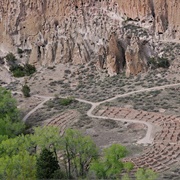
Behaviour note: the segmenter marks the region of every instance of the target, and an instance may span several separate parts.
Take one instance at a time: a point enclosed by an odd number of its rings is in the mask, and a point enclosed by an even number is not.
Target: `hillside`
[[[21,118],[27,126],[30,133],[33,126],[57,126],[62,136],[68,127],[80,130],[83,134],[91,136],[95,143],[101,150],[115,143],[121,144],[127,148],[129,155],[123,161],[130,161],[138,168],[143,167],[151,169],[159,174],[159,180],[169,179],[179,180],[180,174],[180,83],[180,0],[35,0],[0,0],[0,85],[11,91],[17,102]],[[24,96],[23,86],[26,90],[29,97]]]

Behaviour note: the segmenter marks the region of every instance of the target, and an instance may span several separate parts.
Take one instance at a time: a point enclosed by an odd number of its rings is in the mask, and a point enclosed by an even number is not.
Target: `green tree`
[[[19,134],[22,133],[25,127],[25,126],[20,120],[19,116],[19,112],[17,108],[16,102],[14,98],[12,98],[11,93],[4,88],[0,87],[0,135],[7,135],[10,137],[14,137]]]
[[[90,137],[86,136],[83,136],[80,132],[76,130],[68,129],[62,138],[62,144],[61,148],[63,155],[64,165],[68,179],[69,178],[73,177],[71,176],[80,177],[85,177],[88,172],[90,164],[93,160],[97,158],[98,152],[95,144]]]
[[[19,113],[18,111],[16,102],[14,98],[12,98],[12,96],[10,92],[11,91],[8,91],[4,88],[0,87],[0,119],[4,118],[8,116],[12,121],[15,121],[19,119]]]
[[[30,89],[28,85],[24,85],[22,88],[22,90],[24,97],[30,97]]]
[[[153,180],[157,179],[157,175],[153,170],[149,169],[139,168],[141,169],[138,169],[135,175],[136,176],[136,180]]]
[[[56,128],[50,127],[46,127],[42,128],[38,127],[39,128],[35,128],[35,134],[20,135],[13,138],[9,138],[9,140],[7,136],[0,136],[0,179],[14,179],[21,180],[27,179],[31,180],[36,179],[36,155],[37,157],[39,151],[36,151],[36,149],[41,149],[46,146],[50,147],[52,145],[57,143],[55,139],[55,137],[59,139],[60,139],[59,134],[59,133]],[[62,176],[63,174],[64,173],[59,174],[61,173],[56,172],[55,176],[56,175]]]
[[[41,153],[40,152],[40,156],[37,159],[36,167],[37,169],[37,178],[40,179],[48,179],[53,178],[53,176],[54,172],[58,170],[59,169],[60,169],[58,162],[51,151],[45,148],[46,149],[43,149]]]
[[[126,148],[118,144],[113,144],[108,148],[104,149],[103,156],[102,158],[95,161],[91,164],[91,170],[95,172],[96,176],[101,179],[101,178],[106,179],[115,179],[119,177],[122,171],[123,170],[130,171],[133,167],[134,166],[130,163],[124,163],[120,160],[127,155],[127,151]]]
[[[7,135],[9,137],[15,137],[23,132],[25,128],[25,124],[23,122],[19,121],[11,122],[13,121],[9,118],[11,117],[6,116],[8,117],[2,118],[0,120],[0,135]]]
[[[31,180],[35,180],[36,178],[36,157],[32,155],[31,155],[26,151],[22,151],[17,154],[11,156],[5,155],[7,156],[1,156],[0,159],[0,179],[12,180],[25,180],[23,179]]]
[[[32,141],[34,145],[38,147],[38,149],[42,149],[41,150],[46,148],[46,149],[54,151],[55,155],[56,155],[57,152],[60,148],[61,138],[59,134],[59,129],[56,127],[51,126],[48,126],[44,127],[35,127],[34,129],[34,133],[31,137],[31,143]]]

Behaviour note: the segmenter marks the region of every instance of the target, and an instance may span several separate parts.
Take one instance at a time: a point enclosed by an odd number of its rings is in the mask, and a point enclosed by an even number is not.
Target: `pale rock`
[[[113,76],[117,75],[119,67],[118,68],[116,56],[110,54],[110,55],[107,56],[107,69],[109,76]]]
[[[180,41],[180,0],[117,0],[103,1],[89,0],[85,1],[55,0],[20,0],[16,1],[12,0],[0,0],[0,52],[6,54],[9,52],[17,52],[17,48],[32,50],[29,59],[29,63],[46,66],[54,64],[72,62],[76,64],[85,63],[96,59],[99,63],[99,67],[106,67],[110,74],[116,74],[122,71],[125,59],[124,54],[126,50],[127,71],[127,75],[134,74],[145,71],[147,67],[145,61],[152,53],[148,50],[148,46],[136,43],[130,45],[130,35],[132,30],[125,30],[124,26],[128,24],[130,19],[133,19],[132,23],[148,31],[149,35],[155,41],[159,39],[170,41]],[[98,58],[99,46],[103,46],[107,53],[102,53],[102,57]],[[109,35],[113,33],[118,34],[109,40]],[[133,63],[130,63],[130,59],[133,59]]]
[[[148,71],[147,70],[147,60],[143,55],[142,49],[142,45],[138,37],[133,36],[131,39],[130,45],[128,45],[128,46],[125,53],[126,65],[126,76],[129,77],[131,75],[137,75],[139,73]]]

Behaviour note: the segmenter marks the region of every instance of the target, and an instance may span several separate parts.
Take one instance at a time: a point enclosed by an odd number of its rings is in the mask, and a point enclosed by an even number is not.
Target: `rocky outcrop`
[[[112,34],[110,37],[109,41],[108,50],[107,63],[106,61],[108,73],[110,76],[117,75],[118,73],[123,71],[123,64],[125,60],[124,57],[123,49],[118,43],[117,36],[116,38],[115,34]]]
[[[153,3],[152,0],[117,0],[118,6],[120,11],[122,15],[122,16],[127,17],[134,19],[141,19],[141,20],[145,17],[147,17],[152,14]]]
[[[153,24],[153,29],[154,33],[157,38],[166,39],[175,39],[180,40],[180,19],[179,21],[180,14],[180,10],[179,12],[180,6],[180,1],[178,0],[117,0],[118,5],[118,9],[120,10],[122,16],[126,18],[135,20],[139,21],[141,26],[148,25],[145,23],[149,22],[149,26]]]
[[[107,56],[106,48],[102,45],[101,45],[98,52],[98,60],[97,58],[96,68],[99,70],[105,69],[106,58]]]
[[[148,71],[147,70],[147,62],[148,60],[146,59],[145,52],[143,50],[144,48],[138,37],[134,37],[134,35],[131,39],[130,45],[128,45],[128,46],[125,53],[126,63],[126,76],[129,77],[131,75],[137,75],[139,73]]]
[[[111,54],[110,53],[107,57],[107,61],[106,59],[107,63],[107,69],[108,73],[110,76],[114,76],[117,75],[119,68],[117,62],[116,56],[115,56]]]
[[[17,52],[17,48],[29,51],[30,53],[28,61],[33,64],[39,64],[45,66],[60,63],[73,62],[74,64],[85,63],[91,60],[99,60],[99,67],[106,66],[110,74],[115,74],[121,71],[123,67],[124,50],[127,48],[129,41],[125,42],[123,35],[129,31],[135,33],[141,39],[151,36],[153,38],[162,38],[179,40],[180,34],[180,24],[179,20],[180,14],[180,2],[177,0],[152,0],[111,0],[109,1],[85,0],[24,0],[0,0],[0,53],[4,55],[10,51]],[[109,41],[109,36],[115,32],[117,36],[115,40]],[[124,42],[122,49],[117,43],[117,39]],[[100,47],[106,48],[98,55]],[[129,53],[131,48],[128,47]],[[107,47],[110,47],[108,52]]]
[[[178,0],[155,0],[154,2],[155,24],[155,32],[159,34],[161,36],[167,39],[175,39],[180,40],[180,18],[179,20],[180,14],[180,1]]]

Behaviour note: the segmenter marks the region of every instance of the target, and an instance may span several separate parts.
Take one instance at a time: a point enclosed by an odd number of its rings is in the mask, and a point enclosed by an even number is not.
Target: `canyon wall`
[[[137,19],[141,21],[142,25],[145,24],[145,20],[149,20],[148,19],[154,23],[154,29],[155,35],[165,39],[176,39],[180,40],[180,1],[178,0],[116,0],[119,5],[119,9],[122,15],[126,16],[133,19]]]
[[[2,55],[11,51],[16,53],[18,48],[29,52],[27,61],[34,64],[48,65],[53,64],[71,62],[75,64],[85,63],[91,60],[99,60],[99,52],[103,47],[105,52],[104,57],[106,62],[102,64],[112,74],[117,73],[122,70],[122,63],[119,59],[131,57],[126,51],[131,49],[131,40],[132,36],[138,37],[139,41],[144,41],[144,39],[150,39],[179,40],[180,36],[180,0],[85,0],[11,0],[0,0],[0,54]],[[108,51],[108,47],[110,43],[110,37],[115,32],[117,40],[114,46],[115,50]],[[135,65],[134,68],[138,68],[132,72],[139,72],[141,68]],[[133,57],[139,57],[138,50],[135,55],[133,51]],[[118,54],[123,54],[124,57],[120,58]],[[141,61],[141,65],[147,63]],[[119,49],[120,52],[113,54]],[[122,45],[117,47],[118,43]],[[137,46],[142,43],[136,43]],[[150,54],[151,50],[147,53]],[[124,59],[128,62],[128,59]]]

